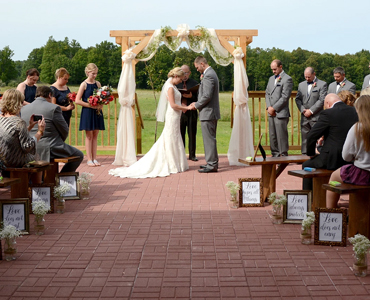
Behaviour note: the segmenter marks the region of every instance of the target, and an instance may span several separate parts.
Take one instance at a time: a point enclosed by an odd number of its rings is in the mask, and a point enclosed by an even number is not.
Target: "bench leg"
[[[276,191],[276,166],[275,164],[269,165],[265,164],[267,165],[262,165],[262,178],[263,194],[263,198],[266,202],[266,198],[272,193]]]
[[[368,238],[370,238],[370,199],[369,190],[359,190],[354,193],[351,193],[349,197],[349,224],[348,237],[352,237],[358,233],[362,234]]]
[[[326,207],[326,190],[322,188],[322,185],[328,183],[330,178],[330,174],[329,176],[319,177],[314,177],[313,180],[312,200],[312,211],[315,211],[315,207],[324,208]]]
[[[11,186],[11,198],[28,198],[28,197],[29,177],[27,172],[18,172],[14,171],[10,172],[10,178],[20,178],[22,181]]]
[[[55,184],[55,178],[59,171],[59,167],[58,162],[52,162],[52,165],[50,169],[45,171],[44,179],[44,183],[48,183]]]

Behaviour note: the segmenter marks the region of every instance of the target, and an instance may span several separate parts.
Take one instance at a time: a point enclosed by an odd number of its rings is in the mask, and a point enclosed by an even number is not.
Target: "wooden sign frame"
[[[347,237],[347,209],[333,208],[315,208],[315,228],[314,243],[315,245],[338,246],[346,247]],[[341,235],[339,239],[337,237],[337,241],[331,241],[322,237],[325,233],[325,230],[330,232],[332,234],[336,234],[339,232]],[[331,226],[338,227],[332,224],[334,216],[335,218],[335,222],[340,223],[341,228],[335,228],[336,232],[334,233],[330,230],[326,229]],[[337,221],[339,216],[342,220]],[[325,217],[325,220],[321,219]]]
[[[41,184],[35,184],[29,185],[28,194],[30,200],[29,205],[30,209],[30,213],[33,213],[32,210],[33,195],[33,191],[35,188],[48,189],[49,189],[50,193],[49,203],[48,203],[50,206],[50,211],[47,213],[54,213],[55,208],[54,205],[55,200],[54,195],[54,184],[50,183],[45,183]]]
[[[0,202],[0,221],[5,223],[4,217],[4,213],[6,213],[5,209],[7,209],[7,205],[9,206],[14,205],[23,207],[24,216],[23,218],[24,222],[21,222],[25,224],[24,225],[21,230],[24,234],[28,234],[30,230],[29,219],[29,202],[30,202],[28,198],[15,198],[11,199],[1,199]],[[7,221],[6,223],[8,224],[15,225],[16,220],[13,221],[15,222],[11,222]],[[18,229],[20,227],[14,226]]]
[[[262,179],[260,178],[239,178],[239,183],[240,187],[239,194],[239,207],[259,207],[264,206]],[[249,183],[259,183],[259,199],[260,199],[259,203],[255,202],[256,203],[246,203],[242,201],[245,200],[246,188],[247,188],[246,184]],[[254,193],[256,192],[251,192]]]
[[[66,200],[68,199],[73,200],[80,199],[80,195],[79,186],[77,182],[78,176],[79,176],[79,172],[68,172],[64,173],[58,173],[56,176],[56,184],[59,185],[63,184],[66,181],[62,178],[64,177],[68,177],[68,179],[72,179],[72,184],[69,182],[72,188],[63,198]]]
[[[284,190],[283,192],[287,199],[287,203],[288,204],[284,205],[283,212],[283,223],[296,223],[301,224],[303,219],[305,218],[305,213],[311,211],[312,201],[312,192],[309,190]],[[292,200],[290,196],[306,196],[307,198],[307,203],[306,203],[302,205],[306,208],[304,213],[302,219],[294,218],[289,218],[287,217],[289,213],[289,201]],[[292,205],[295,203],[291,203]]]

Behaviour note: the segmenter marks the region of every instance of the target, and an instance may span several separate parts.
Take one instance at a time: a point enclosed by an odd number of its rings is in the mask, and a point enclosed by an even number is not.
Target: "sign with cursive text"
[[[284,207],[283,220],[284,223],[301,223],[305,216],[307,212],[311,210],[311,191],[297,190],[284,190],[284,194],[287,199],[287,203]]]
[[[331,245],[338,246],[346,246],[346,242],[347,224],[346,225],[347,210],[335,208],[331,209],[325,208],[315,208],[315,244]]]
[[[79,192],[78,183],[77,185],[77,180],[79,173],[77,172],[72,172],[68,173],[60,173],[56,175],[58,185],[68,184],[70,186],[70,190],[64,195],[64,199],[80,199]]]
[[[46,204],[50,205],[50,212],[48,213],[54,213],[54,198],[53,194],[54,184],[48,183],[44,183],[42,184],[35,184],[29,185],[29,189],[28,191],[30,202],[30,210],[32,213],[32,203],[35,201],[41,200],[45,202]]]
[[[262,183],[260,178],[239,178],[240,189],[239,192],[239,206],[263,206],[262,191]]]
[[[28,202],[29,202],[28,198],[18,198],[16,199],[11,199],[1,200],[0,204],[1,217],[1,221],[6,225],[12,225],[18,229],[24,232],[29,232],[29,206]]]

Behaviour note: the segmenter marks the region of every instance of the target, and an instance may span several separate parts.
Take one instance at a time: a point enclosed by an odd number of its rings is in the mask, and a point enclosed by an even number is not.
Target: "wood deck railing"
[[[263,134],[263,137],[261,141],[262,146],[266,149],[270,149],[269,145],[268,122],[265,99],[265,91],[250,91],[249,94],[250,99],[249,106],[253,129],[253,138],[255,147],[261,134]],[[98,143],[98,150],[116,150],[117,134],[117,125],[120,106],[117,93],[113,94],[116,98],[112,103],[104,108],[105,122],[106,131],[101,131]],[[289,140],[289,146],[290,150],[301,150],[300,121],[300,114],[295,103],[296,91],[293,91],[289,103],[291,117],[288,124]],[[72,114],[72,120],[69,135],[66,142],[84,151],[85,148],[85,142],[84,131],[79,131],[79,118],[81,111],[81,106],[77,105]],[[144,126],[141,116],[136,109],[136,121],[135,119],[136,127],[137,146],[136,144],[137,153],[141,154],[141,130]],[[233,114],[231,112],[231,125],[232,127]],[[233,102],[231,98],[231,107],[233,107]]]

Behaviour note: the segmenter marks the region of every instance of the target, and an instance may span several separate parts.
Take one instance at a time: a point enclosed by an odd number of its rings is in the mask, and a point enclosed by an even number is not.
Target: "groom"
[[[208,64],[206,58],[199,56],[194,60],[194,65],[198,72],[202,73],[201,78],[202,79],[198,94],[198,101],[191,104],[191,108],[199,110],[199,118],[201,122],[201,126],[203,138],[206,165],[201,165],[198,172],[203,173],[217,172],[218,168],[218,158],[216,136],[217,122],[220,118],[219,97],[219,81],[216,73]]]

